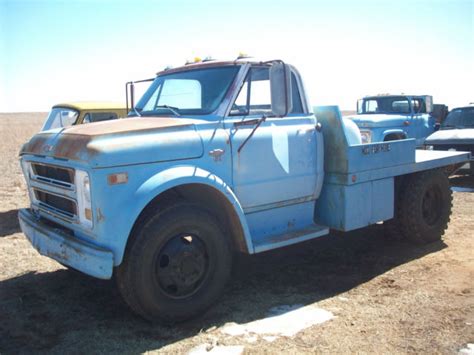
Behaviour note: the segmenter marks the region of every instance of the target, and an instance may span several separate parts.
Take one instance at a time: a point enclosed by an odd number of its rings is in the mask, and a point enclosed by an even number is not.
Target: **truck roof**
[[[76,102],[65,102],[53,105],[53,108],[63,107],[70,108],[77,110],[90,110],[123,109],[127,109],[124,103],[117,102],[103,101],[78,101]]]
[[[431,96],[429,95],[412,94],[402,93],[382,93],[384,94],[367,95],[363,97],[364,99],[368,98],[387,97],[401,96],[410,97],[414,97]]]
[[[207,60],[201,61],[194,63],[186,64],[178,67],[166,69],[158,72],[156,75],[167,73],[172,73],[192,69],[196,69],[210,67],[214,67],[234,65],[253,64],[260,64],[264,65],[271,61],[265,60],[258,60],[254,58],[248,57],[234,60]]]

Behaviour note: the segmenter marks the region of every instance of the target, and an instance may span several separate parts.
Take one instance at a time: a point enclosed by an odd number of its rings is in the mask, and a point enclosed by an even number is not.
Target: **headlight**
[[[370,143],[371,143],[371,138],[372,132],[367,130],[362,130],[360,131],[361,135],[361,139],[363,144]]]
[[[424,149],[427,150],[433,150],[434,149],[433,145],[424,145]]]
[[[77,194],[78,209],[78,213],[79,219],[81,224],[89,228],[93,227],[92,211],[91,204],[91,190],[90,179],[88,173],[84,171],[80,170],[76,170],[75,175],[75,183]]]

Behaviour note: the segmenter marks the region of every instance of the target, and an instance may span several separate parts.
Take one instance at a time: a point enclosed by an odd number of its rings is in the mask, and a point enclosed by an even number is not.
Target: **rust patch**
[[[50,257],[53,259],[58,260],[69,260],[69,256],[67,254],[63,249],[60,253],[52,252],[47,252],[46,251],[45,256]]]
[[[90,136],[82,135],[62,135],[55,146],[54,151],[54,156],[59,158],[63,158],[75,160],[82,160],[80,153],[85,150],[85,149],[92,138]]]
[[[52,134],[37,134],[31,138],[30,141],[25,144],[20,151],[20,155],[25,154],[39,154],[43,155],[48,152],[44,152],[43,149],[46,145],[46,143],[52,136]]]
[[[148,117],[146,118],[133,118],[92,123],[85,125],[78,125],[67,128],[57,135],[57,139],[51,139],[55,135],[51,134],[36,134],[22,149],[20,154],[24,154],[28,153],[35,154],[53,156],[59,158],[75,160],[88,161],[96,155],[97,150],[90,147],[90,143],[98,137],[117,134],[126,134],[150,131],[182,126],[188,126],[193,124],[184,119],[177,119],[166,117]],[[48,144],[50,139],[52,143]]]
[[[191,125],[186,119],[179,119],[168,117],[161,117],[151,117],[129,118],[118,120],[114,120],[92,123],[85,125],[78,125],[72,126],[63,131],[63,134],[68,135],[98,136],[112,134],[133,132],[134,131],[142,131],[173,127]]]

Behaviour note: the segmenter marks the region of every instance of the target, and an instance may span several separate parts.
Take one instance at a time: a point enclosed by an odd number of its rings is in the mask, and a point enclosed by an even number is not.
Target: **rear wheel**
[[[117,280],[118,286],[125,300],[136,313],[145,318],[153,321],[178,322],[194,317],[203,312],[213,304],[222,292],[230,273],[232,258],[229,242],[215,218],[199,206],[191,203],[182,203],[147,218],[135,234],[127,251],[123,262],[117,271]]]
[[[398,192],[397,204],[394,219],[387,223],[388,229],[395,233],[399,238],[403,238],[419,244],[424,244],[440,240],[446,229],[450,218],[452,203],[452,194],[450,189],[449,180],[442,170],[438,169],[421,172],[407,176],[403,184]]]

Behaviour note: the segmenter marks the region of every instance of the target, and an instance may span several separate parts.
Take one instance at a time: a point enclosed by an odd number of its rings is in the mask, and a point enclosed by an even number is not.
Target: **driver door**
[[[292,75],[293,110],[285,117],[272,117],[269,72],[269,67],[252,67],[249,72],[240,92],[226,120],[225,125],[230,137],[230,142],[232,153],[232,167],[233,189],[246,212],[255,211],[314,199],[317,178],[316,159],[316,143],[315,120],[313,115],[303,112],[301,100],[296,82],[296,78]],[[258,123],[264,116],[268,117],[257,127]]]

